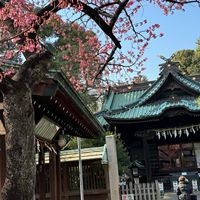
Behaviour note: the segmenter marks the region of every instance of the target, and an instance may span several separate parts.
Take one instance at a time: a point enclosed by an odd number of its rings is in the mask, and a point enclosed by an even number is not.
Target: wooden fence
[[[144,183],[140,184],[136,182],[136,183],[129,182],[129,183],[125,185],[121,185],[120,188],[121,200],[159,200],[161,199],[160,195],[160,191],[158,183],[158,181],[156,181],[152,183]]]

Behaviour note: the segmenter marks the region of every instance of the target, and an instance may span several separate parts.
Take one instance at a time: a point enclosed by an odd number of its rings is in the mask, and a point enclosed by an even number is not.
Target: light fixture
[[[61,148],[63,148],[67,143],[66,139],[64,135],[65,134],[60,134],[59,137],[58,142],[58,146]]]

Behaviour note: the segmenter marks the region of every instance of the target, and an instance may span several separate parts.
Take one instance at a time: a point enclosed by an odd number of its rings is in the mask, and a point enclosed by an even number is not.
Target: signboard
[[[198,191],[198,187],[197,180],[193,179],[195,180],[192,180],[192,185],[193,191]]]
[[[134,200],[134,194],[123,194],[122,196],[122,200]]]
[[[164,187],[163,182],[158,182],[160,192],[160,196],[163,197],[164,195]]]
[[[160,191],[164,191],[164,189],[163,182],[158,182],[159,187]]]
[[[177,181],[173,181],[173,188],[174,192],[176,192],[178,187],[178,182]]]

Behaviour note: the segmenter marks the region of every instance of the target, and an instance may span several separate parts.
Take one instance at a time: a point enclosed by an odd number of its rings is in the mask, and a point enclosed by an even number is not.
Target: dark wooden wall
[[[79,177],[78,162],[69,162],[65,163],[61,163],[60,172],[61,172],[60,193],[60,197],[57,197],[58,191],[55,193],[51,191],[52,184],[56,180],[52,180],[53,174],[51,169],[53,164],[52,163],[49,169],[49,164],[44,164],[46,165],[42,167],[44,171],[42,173],[38,173],[40,167],[37,166],[37,176],[36,195],[36,199],[41,200],[50,200],[55,199],[55,200],[59,199],[64,200],[80,200],[79,183]],[[83,164],[84,196],[85,200],[109,200],[109,184],[107,176],[108,176],[108,165],[101,165],[100,159],[99,161],[85,162],[83,160]],[[41,195],[39,197],[39,191]],[[52,195],[56,196],[52,198]],[[44,191],[40,191],[42,189]]]

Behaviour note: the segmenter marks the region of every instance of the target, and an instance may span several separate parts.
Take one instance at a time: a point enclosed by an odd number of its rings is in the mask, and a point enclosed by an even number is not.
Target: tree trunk
[[[2,189],[2,200],[31,200],[35,199],[35,179],[36,175],[35,152],[35,139],[34,132],[35,126],[34,111],[33,107],[32,102],[31,90],[29,86],[24,83],[18,83],[13,88],[3,95],[4,103],[4,115],[6,134],[6,178],[5,183]]]

